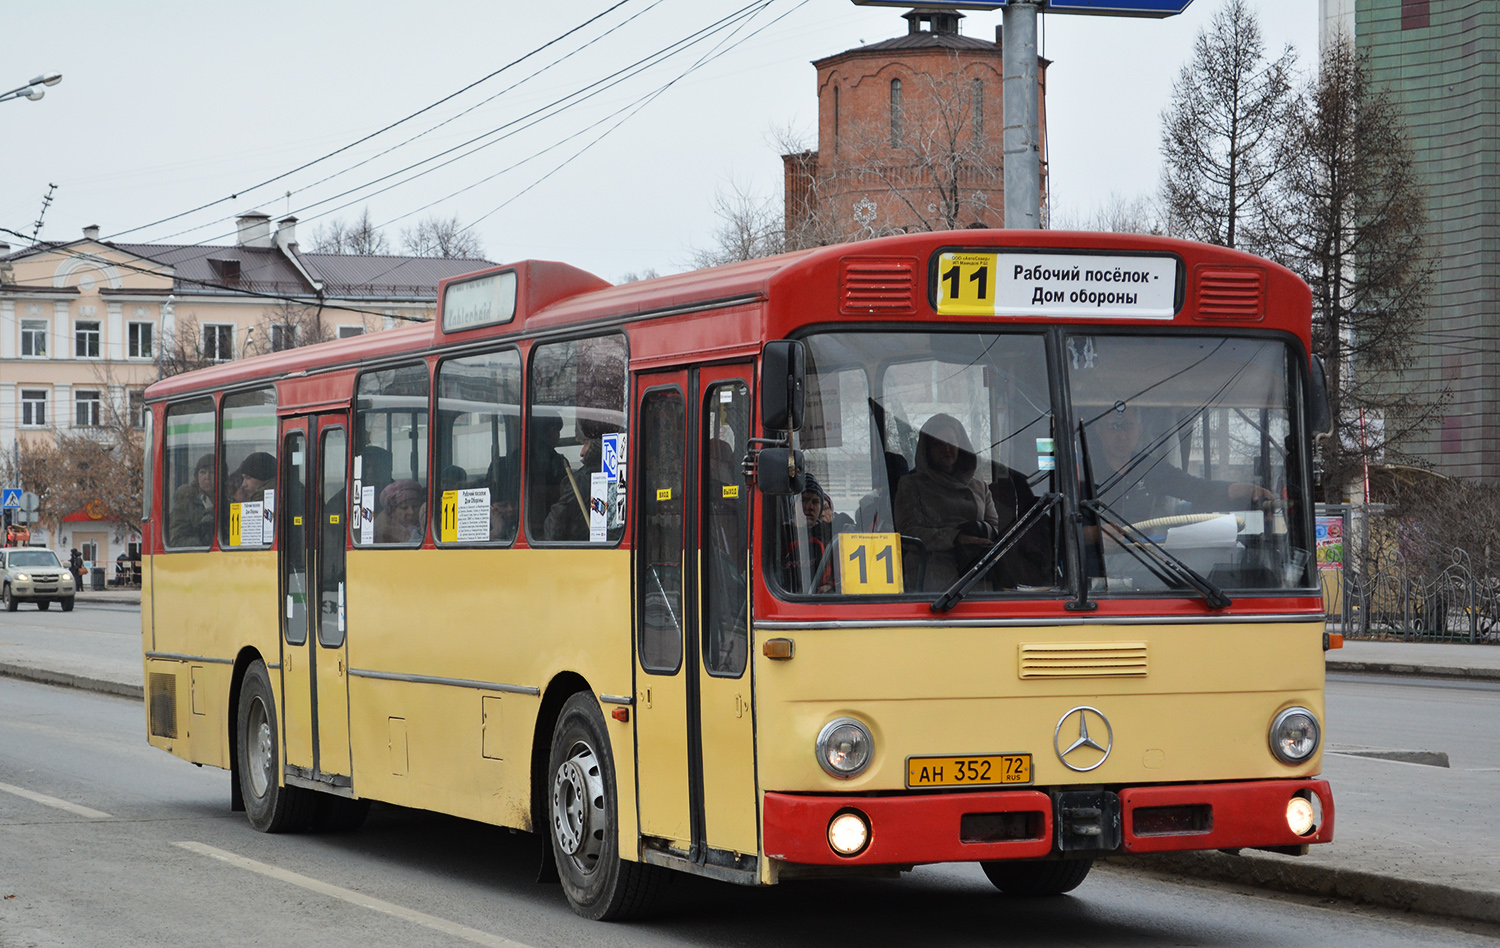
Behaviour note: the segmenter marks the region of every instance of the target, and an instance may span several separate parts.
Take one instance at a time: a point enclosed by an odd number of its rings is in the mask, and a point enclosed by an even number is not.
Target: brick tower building
[[[954,10],[913,10],[903,15],[909,24],[906,35],[846,51],[814,62],[817,73],[819,107],[818,150],[783,155],[787,244],[792,248],[913,231],[1003,226],[1003,60],[998,27],[995,41],[960,35],[961,14]],[[1045,59],[1038,61],[1042,151],[1041,162],[1043,204],[1046,196]]]

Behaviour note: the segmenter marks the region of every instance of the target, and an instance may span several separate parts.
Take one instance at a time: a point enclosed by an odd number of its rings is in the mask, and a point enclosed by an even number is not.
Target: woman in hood
[[[900,534],[920,538],[927,554],[924,585],[927,590],[943,590],[952,584],[999,536],[999,519],[989,490],[973,476],[977,466],[975,451],[960,421],[948,414],[937,414],[923,425],[917,445],[914,471],[900,480],[895,503],[895,522]]]

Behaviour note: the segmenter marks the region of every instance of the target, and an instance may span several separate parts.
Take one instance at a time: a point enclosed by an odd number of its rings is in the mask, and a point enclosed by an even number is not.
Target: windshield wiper
[[[1128,550],[1139,558],[1139,551],[1145,551],[1162,571],[1170,574],[1199,592],[1213,609],[1225,609],[1233,604],[1222,588],[1196,571],[1181,559],[1157,543],[1119,515],[1103,501],[1096,499],[1081,501],[1080,506],[1093,511],[1102,524],[1106,523],[1125,537],[1135,543],[1135,548]]]
[[[954,607],[994,564],[1014,547],[1026,531],[1057,505],[1061,498],[1059,493],[1047,493],[1001,536],[972,567],[929,606],[932,612],[945,612]]]

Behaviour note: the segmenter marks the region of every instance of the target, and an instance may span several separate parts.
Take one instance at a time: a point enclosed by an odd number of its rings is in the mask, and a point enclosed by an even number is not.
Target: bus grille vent
[[[1104,677],[1145,677],[1148,673],[1147,645],[1143,642],[1114,642],[1110,643],[1058,643],[1024,644],[1020,646],[1019,677],[1023,679],[1083,678]]]
[[[176,675],[168,673],[150,673],[148,684],[149,705],[148,710],[150,735],[173,739],[177,738],[177,696]]]
[[[841,313],[847,315],[916,315],[917,272],[920,262],[914,257],[850,256],[842,259],[840,277]]]
[[[1246,268],[1200,268],[1198,272],[1198,313],[1201,318],[1258,321],[1264,316],[1265,274],[1262,270]]]

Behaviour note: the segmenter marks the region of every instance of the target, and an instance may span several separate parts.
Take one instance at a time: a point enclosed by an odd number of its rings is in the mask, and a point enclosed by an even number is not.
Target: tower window
[[[901,147],[902,143],[902,82],[898,79],[893,79],[890,84],[890,141],[892,148]]]

